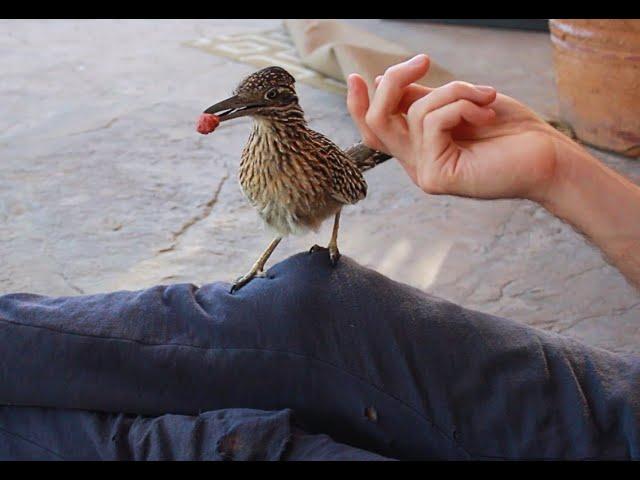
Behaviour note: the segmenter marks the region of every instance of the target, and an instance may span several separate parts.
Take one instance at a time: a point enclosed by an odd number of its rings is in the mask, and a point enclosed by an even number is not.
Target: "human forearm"
[[[550,212],[568,222],[588,237],[620,271],[630,282],[640,289],[640,187],[617,173],[599,161],[578,145],[568,140],[557,139],[558,160],[554,180],[541,203]]]

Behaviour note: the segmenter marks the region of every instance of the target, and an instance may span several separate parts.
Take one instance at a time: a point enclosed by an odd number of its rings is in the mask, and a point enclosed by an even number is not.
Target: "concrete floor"
[[[204,36],[269,29],[280,25],[277,20],[4,20],[0,22],[0,270],[0,293],[24,291],[49,295],[72,295],[123,289],[139,289],[158,283],[229,281],[245,271],[268,242],[268,235],[242,196],[235,176],[241,148],[249,132],[249,120],[232,122],[208,138],[194,133],[194,121],[203,108],[228,95],[238,81],[254,68],[183,46],[181,42]],[[411,184],[396,162],[389,162],[368,174],[369,198],[343,213],[341,252],[389,276],[471,308],[511,318],[616,351],[640,352],[640,296],[583,236],[528,201],[479,201],[443,196],[426,196]],[[429,55],[459,78],[493,85],[546,115],[554,115],[556,103],[549,41],[546,34],[386,21],[364,20],[352,22]],[[358,139],[341,97],[300,84],[299,93],[313,127],[345,146]],[[287,239],[274,254],[273,262],[329,238],[328,224],[319,234]],[[640,163],[595,151],[606,163],[640,182]]]

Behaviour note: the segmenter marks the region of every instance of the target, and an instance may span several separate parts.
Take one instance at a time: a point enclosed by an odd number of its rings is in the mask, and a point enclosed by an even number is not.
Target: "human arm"
[[[535,201],[585,234],[631,282],[640,288],[640,188],[600,162],[579,145],[549,125],[525,105],[488,87],[461,82],[455,82],[433,89],[413,83],[426,74],[429,66],[428,56],[420,55],[407,62],[390,67],[369,92],[363,79],[356,74],[349,77],[348,108],[367,145],[390,154],[397,158],[415,184],[428,194],[448,194],[486,199],[503,198],[524,198]]]

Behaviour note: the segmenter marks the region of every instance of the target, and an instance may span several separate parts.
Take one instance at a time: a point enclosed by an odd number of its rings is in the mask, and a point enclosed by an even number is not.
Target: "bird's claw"
[[[329,247],[329,253],[331,265],[335,267],[340,259],[341,255],[338,249],[337,248],[333,248]]]
[[[314,253],[318,251],[323,249],[323,247],[317,244],[315,244],[309,249],[309,253]]]
[[[261,278],[266,277],[266,273],[261,270],[256,272],[250,272],[242,276],[238,277],[232,285],[230,289],[231,294],[238,290],[255,278]]]
[[[341,255],[337,247],[331,246],[331,245],[327,248],[323,247],[319,245],[315,244],[310,248],[309,253],[313,253],[322,250],[329,250],[329,254],[330,260],[331,265],[335,267],[340,259]]]
[[[241,282],[238,280],[236,280],[232,285],[229,291],[230,295],[234,293],[247,283],[249,281]]]

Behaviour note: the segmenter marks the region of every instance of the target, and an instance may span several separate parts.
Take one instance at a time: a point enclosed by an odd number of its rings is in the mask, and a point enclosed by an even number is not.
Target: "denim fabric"
[[[343,256],[336,268],[330,266],[326,250],[295,255],[269,269],[267,278],[258,278],[232,295],[228,284],[219,282],[198,287],[188,284],[157,286],[139,291],[56,298],[25,294],[0,296],[0,405],[104,411],[119,419],[129,416],[164,417],[168,430],[176,414],[190,418],[221,409],[255,409],[261,415],[282,415],[291,410],[304,435],[326,434],[334,441],[395,459],[640,459],[640,358],[596,349],[567,338],[487,314],[471,311],[387,278]],[[64,428],[63,411],[52,411],[34,426],[29,414],[6,406],[0,417],[0,431],[10,424],[13,435]],[[0,451],[18,448],[0,442]],[[50,441],[38,445],[55,451]]]
[[[291,410],[265,411],[245,409],[230,409],[207,412],[192,416],[168,414],[152,417],[39,407],[0,407],[0,460],[82,460],[116,460],[127,461],[138,460],[216,461],[387,460],[383,457],[336,442],[325,435],[309,435],[294,426]]]

